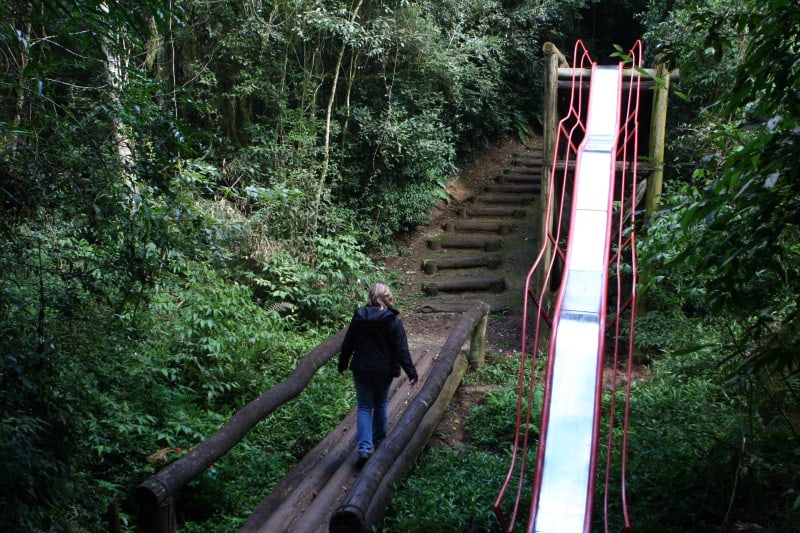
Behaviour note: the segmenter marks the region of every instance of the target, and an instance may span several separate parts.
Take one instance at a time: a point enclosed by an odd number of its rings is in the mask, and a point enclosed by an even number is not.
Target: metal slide
[[[620,98],[621,67],[596,67],[592,69],[587,125],[587,137],[579,150],[573,214],[560,307],[554,326],[555,351],[550,404],[542,471],[542,478],[534,531],[566,532],[584,530],[584,523],[590,504],[588,490],[595,460],[592,454],[593,443],[597,440],[595,403],[602,370],[603,324],[606,299],[606,272],[608,268],[610,220],[615,159],[614,155]]]
[[[619,339],[629,337],[627,367],[631,368],[635,276],[624,279],[632,264],[635,272],[635,248],[632,235],[636,176],[638,85],[634,97],[622,89],[637,84],[638,74],[624,65],[600,66],[592,62],[591,69],[574,65],[570,115],[561,121],[562,138],[556,143],[556,160],[563,169],[560,208],[555,215],[555,230],[546,239],[555,252],[549,265],[539,265],[542,253],[532,268],[546,267],[546,282],[538,297],[526,287],[526,325],[528,321],[527,298],[536,302],[534,353],[526,355],[527,332],[523,332],[523,352],[514,454],[508,476],[494,508],[505,530],[513,532],[526,475],[534,475],[527,531],[565,533],[591,530],[598,459],[600,417],[614,427],[616,406],[613,393],[611,413],[601,413],[603,369],[613,365],[613,380],[616,385],[620,350]],[[536,433],[530,430],[535,387],[543,381],[535,373],[537,352],[546,346],[548,355],[534,474],[526,464],[529,448],[537,445]],[[609,434],[606,479],[621,472],[623,529],[629,527],[624,496],[624,451],[612,453],[611,430]],[[550,314],[545,304],[556,259],[564,262],[561,283]],[[503,499],[513,479],[517,481],[517,497],[509,518],[503,511]],[[588,107],[584,109],[583,76],[590,71]],[[539,338],[545,323],[550,328],[549,343]],[[563,238],[562,225],[569,224],[565,251],[560,248]],[[584,48],[582,56],[576,44],[576,62],[589,58]],[[557,165],[553,166],[551,179],[557,189]],[[621,416],[627,430],[627,399]],[[629,320],[629,331],[620,330],[622,320]],[[617,310],[607,322],[607,309]],[[611,467],[612,457],[623,465]],[[626,291],[632,294],[626,301],[622,296]],[[609,292],[610,280],[616,284]],[[604,493],[609,493],[607,480]]]

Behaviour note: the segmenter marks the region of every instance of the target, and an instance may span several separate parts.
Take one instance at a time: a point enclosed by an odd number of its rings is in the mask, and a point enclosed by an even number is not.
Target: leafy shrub
[[[513,444],[516,425],[518,394],[517,387],[510,386],[487,392],[484,403],[472,407],[466,418],[466,429],[471,443],[478,448],[496,452],[498,446],[503,447]],[[538,421],[540,416],[543,396],[543,389],[537,385],[534,391],[533,404],[531,408],[532,416],[531,424],[533,428],[538,428]]]
[[[492,510],[491,503],[496,497],[508,467],[508,458],[474,450],[459,452],[447,448],[426,451],[417,461],[412,475],[402,483],[392,501],[382,525],[385,531],[425,532],[438,531],[457,533],[468,531],[502,531]]]

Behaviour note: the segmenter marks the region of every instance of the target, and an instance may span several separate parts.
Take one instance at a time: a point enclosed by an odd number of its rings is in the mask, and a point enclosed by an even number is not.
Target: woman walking
[[[386,437],[388,394],[392,379],[400,376],[401,367],[408,377],[411,387],[417,383],[418,375],[410,356],[406,332],[395,306],[393,295],[389,287],[382,283],[374,283],[370,289],[366,305],[356,310],[352,318],[343,342],[337,369],[342,373],[347,369],[350,358],[357,399],[357,467],[361,467]]]

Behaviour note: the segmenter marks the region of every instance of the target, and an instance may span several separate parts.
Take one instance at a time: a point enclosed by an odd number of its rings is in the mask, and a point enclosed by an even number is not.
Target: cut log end
[[[331,518],[329,525],[329,529],[330,533],[361,533],[366,530],[365,518],[360,508],[352,505],[345,505],[335,511]]]

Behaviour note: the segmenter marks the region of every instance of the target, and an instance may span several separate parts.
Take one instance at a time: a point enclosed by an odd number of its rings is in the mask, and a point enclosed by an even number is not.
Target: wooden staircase
[[[540,146],[530,146],[520,151],[512,157],[511,163],[480,191],[458,205],[451,206],[438,235],[427,238],[427,247],[430,253],[419,266],[426,275],[419,288],[425,295],[418,310],[424,313],[443,312],[463,312],[477,299],[489,303],[493,311],[502,311],[522,299],[527,268],[532,264],[539,242],[540,207],[539,202],[542,174],[542,152]]]

